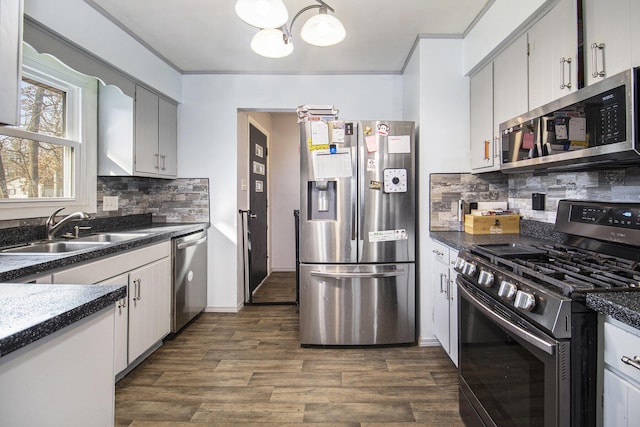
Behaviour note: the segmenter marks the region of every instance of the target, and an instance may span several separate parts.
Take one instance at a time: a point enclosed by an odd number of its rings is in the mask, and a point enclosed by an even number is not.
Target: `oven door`
[[[459,354],[460,412],[467,425],[508,426],[570,426],[570,407],[569,342],[556,340],[542,333],[512,312],[458,276],[459,306]]]

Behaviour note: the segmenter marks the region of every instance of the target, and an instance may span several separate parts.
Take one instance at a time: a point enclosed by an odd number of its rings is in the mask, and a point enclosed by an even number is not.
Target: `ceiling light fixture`
[[[235,7],[237,15],[245,22],[260,29],[251,42],[251,49],[259,55],[270,58],[280,58],[290,55],[293,51],[292,35],[291,31],[296,20],[302,13],[312,9],[319,9],[319,13],[308,19],[304,24],[301,30],[301,37],[306,43],[316,46],[323,47],[332,46],[341,42],[346,36],[346,30],[340,21],[334,16],[329,14],[328,11],[335,12],[333,8],[321,0],[315,0],[318,4],[305,7],[296,14],[287,29],[286,22],[287,18],[282,21],[282,13],[279,20],[256,19],[256,14],[263,17],[271,16],[270,10],[272,6],[274,12],[280,12],[283,7],[288,18],[288,14],[282,0],[238,0]]]
[[[289,17],[287,9],[282,0],[237,0],[235,7],[235,12],[243,21],[252,26],[259,28],[278,28],[286,24]]]

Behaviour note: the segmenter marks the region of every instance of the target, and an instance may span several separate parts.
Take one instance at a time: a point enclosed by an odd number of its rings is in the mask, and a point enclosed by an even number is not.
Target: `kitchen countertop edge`
[[[3,311],[27,313],[21,317],[29,316],[29,320],[19,319],[25,324],[17,330],[9,332],[0,337],[0,359],[17,350],[48,336],[89,316],[113,304],[118,300],[127,296],[126,287],[122,285],[105,285],[97,286],[93,285],[9,284],[0,284],[0,297],[11,290],[23,291],[24,295],[18,298],[14,298],[14,302],[10,308],[0,306],[0,316],[5,319],[11,316]],[[65,308],[52,312],[51,308],[45,304],[34,308],[28,294],[34,290],[46,296],[59,292],[62,288],[72,294],[65,301]],[[29,304],[29,311],[24,311]],[[19,306],[23,301],[23,307]],[[4,332],[0,328],[0,333]],[[16,321],[15,316],[12,320]]]
[[[75,265],[82,262],[110,255],[114,255],[151,244],[210,228],[210,223],[157,223],[135,228],[113,230],[116,232],[147,233],[145,236],[73,254],[43,255],[0,255],[0,282],[13,282],[29,277],[44,273],[48,271]]]
[[[587,307],[602,314],[609,315],[615,319],[637,329],[640,329],[640,291],[618,291],[620,292],[592,293],[586,295],[586,303]]]

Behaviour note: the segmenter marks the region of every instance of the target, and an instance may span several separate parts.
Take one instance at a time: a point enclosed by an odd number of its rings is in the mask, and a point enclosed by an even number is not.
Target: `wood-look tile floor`
[[[349,348],[334,349],[320,348],[301,348],[298,341],[298,315],[296,306],[247,306],[238,314],[204,313],[176,336],[170,340],[116,385],[116,426],[123,426],[293,426],[297,425],[314,426],[463,426],[458,411],[457,373],[455,367],[440,347]]]
[[[253,296],[253,303],[295,303],[296,299],[295,272],[272,272],[263,284],[256,289]]]

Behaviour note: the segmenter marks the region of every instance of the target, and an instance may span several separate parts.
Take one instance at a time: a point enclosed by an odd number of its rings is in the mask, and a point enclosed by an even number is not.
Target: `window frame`
[[[9,127],[0,127],[0,134],[21,138],[26,138],[73,148],[75,158],[73,163],[74,175],[72,185],[75,193],[73,197],[30,199],[0,199],[0,220],[40,217],[46,217],[55,209],[62,207],[69,212],[74,211],[96,212],[97,174],[97,96],[98,80],[94,77],[88,76],[71,69],[51,55],[39,53],[27,43],[23,43],[23,60],[22,71],[23,77],[62,90],[66,92],[66,139]],[[64,185],[70,185],[67,180]]]

